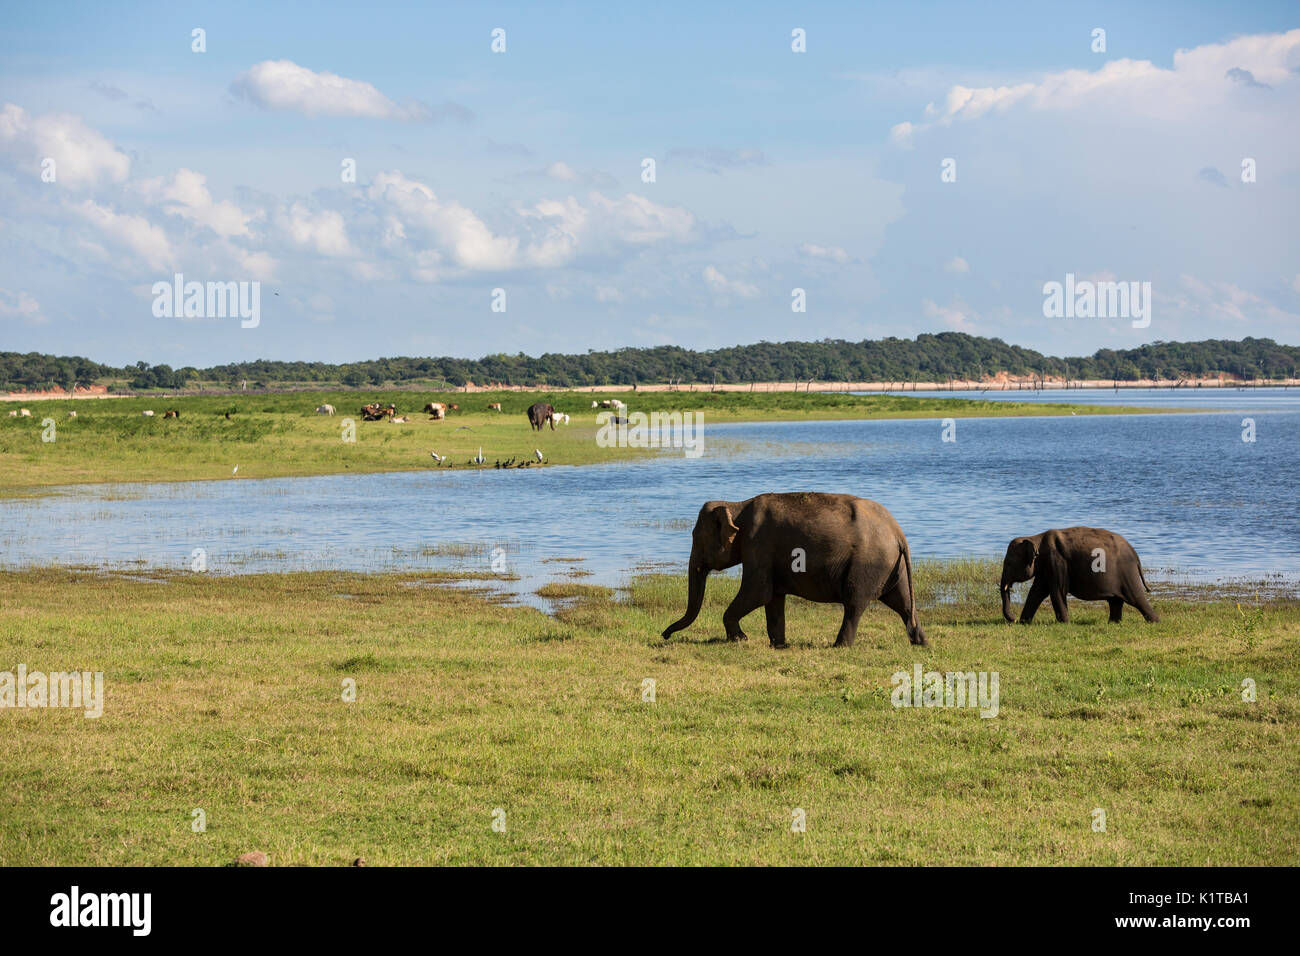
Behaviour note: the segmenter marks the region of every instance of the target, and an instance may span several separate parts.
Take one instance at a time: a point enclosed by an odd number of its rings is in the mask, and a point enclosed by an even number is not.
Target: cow
[[[500,402],[496,403],[491,403],[487,405],[488,410],[492,410],[498,412],[502,412],[502,406]]]
[[[68,418],[77,418],[77,411],[72,410],[68,412]]]
[[[336,415],[336,409],[330,404],[324,404],[315,409],[316,414],[331,416]]]
[[[568,414],[556,412],[553,417],[553,420],[565,425],[568,425],[570,421],[570,417]]]
[[[371,403],[362,407],[361,414],[364,421],[374,421],[381,420],[386,417],[393,417],[395,414],[395,407],[392,403],[385,407],[377,403]]]
[[[25,408],[21,408],[19,413],[20,417],[31,417],[31,411]]]
[[[434,420],[442,420],[446,417],[447,406],[442,403],[429,402],[425,405],[423,411],[431,415]]]
[[[163,416],[164,419],[179,419],[180,415],[179,410],[166,410]]]
[[[461,410],[459,404],[455,403],[447,403],[447,410],[457,411]]]
[[[403,416],[401,417],[396,417],[390,418],[390,423],[401,424],[409,423],[410,419],[408,416]]]
[[[141,413],[143,417],[154,417],[155,414],[153,410],[145,410]]]
[[[549,421],[551,430],[555,430],[555,411],[552,405],[539,402],[534,404],[526,411],[530,424],[530,430],[534,429],[540,432],[545,424]]]
[[[18,411],[16,410],[10,410],[9,413],[9,417],[18,417]]]

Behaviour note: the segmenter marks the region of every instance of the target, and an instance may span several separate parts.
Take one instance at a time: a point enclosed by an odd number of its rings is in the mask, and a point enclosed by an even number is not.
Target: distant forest
[[[994,339],[947,332],[919,335],[915,340],[891,337],[879,340],[761,343],[701,352],[672,346],[633,348],[573,355],[547,353],[539,357],[498,354],[476,360],[453,358],[383,358],[343,364],[260,360],[198,369],[146,364],[117,368],[78,357],[0,352],[0,389],[17,390],[95,384],[125,385],[133,389],[236,385],[245,381],[254,386],[301,384],[376,386],[414,382],[451,385],[590,386],[677,382],[700,385],[776,381],[885,382],[981,380],[1001,372],[1016,376],[1132,381],[1141,378],[1171,379],[1225,375],[1246,381],[1296,377],[1300,347],[1281,345],[1269,339],[1246,338],[1240,341],[1158,342],[1133,349],[1101,349],[1089,357],[1052,357]]]

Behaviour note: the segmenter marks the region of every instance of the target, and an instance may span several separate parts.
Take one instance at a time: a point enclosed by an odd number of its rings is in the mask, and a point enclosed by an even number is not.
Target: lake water
[[[977,555],[1000,558],[1010,537],[1083,523],[1117,530],[1135,544],[1150,575],[1211,581],[1276,574],[1289,581],[1300,580],[1300,514],[1295,493],[1300,471],[1300,391],[1202,391],[1189,404],[1223,408],[1212,413],[1082,417],[957,419],[954,442],[944,442],[939,420],[806,422],[706,426],[704,456],[690,460],[678,452],[634,463],[501,471],[436,471],[264,480],[85,486],[57,489],[44,497],[0,502],[0,566],[15,567],[52,564],[185,570],[200,547],[212,573],[316,569],[491,570],[494,548],[515,580],[499,586],[527,600],[537,587],[581,567],[584,582],[619,585],[634,571],[684,569],[693,521],[702,502],[716,498],[738,500],[766,491],[820,490],[850,493],[880,501],[897,517],[917,559]],[[1114,394],[1071,391],[1046,396],[1078,402]],[[1184,393],[1162,390],[1149,400],[1182,402]],[[1253,419],[1256,441],[1243,441],[1244,418]],[[1139,404],[1148,396],[1121,391],[1122,404]]]

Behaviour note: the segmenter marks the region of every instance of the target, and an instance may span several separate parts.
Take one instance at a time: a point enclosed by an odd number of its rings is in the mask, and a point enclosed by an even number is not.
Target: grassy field
[[[993,565],[975,561],[915,569],[931,648],[911,648],[896,617],[879,605],[866,614],[854,648],[831,649],[839,610],[791,600],[788,652],[768,649],[760,614],[747,619],[749,643],[721,643],[720,614],[737,581],[715,578],[697,626],[666,643],[657,634],[685,603],[684,579],[652,576],[623,592],[571,588],[572,603],[553,618],[528,608],[501,607],[426,575],[317,573],[239,577],[128,575],[56,570],[0,573],[0,669],[104,671],[106,705],[98,720],[62,709],[0,710],[7,759],[0,763],[0,864],[229,864],[245,851],[265,850],[272,865],[423,864],[1300,864],[1300,656],[1300,607],[1292,603],[1199,603],[1154,595],[1163,622],[1105,624],[1105,605],[1074,603],[1071,625],[1009,626],[999,618]],[[973,710],[891,707],[891,675],[917,662],[930,671],[998,671],[1001,709],[991,720]],[[1242,702],[1247,677],[1259,687],[1256,703]],[[806,833],[791,832],[796,809],[806,813]],[[1097,807],[1106,811],[1106,832],[1091,828]],[[191,830],[195,809],[205,813],[206,833]],[[505,813],[505,833],[491,829],[496,809]],[[342,700],[346,680],[355,680],[356,701]],[[643,701],[645,679],[655,680],[654,702]]]
[[[596,413],[590,402],[607,397],[622,398],[632,411],[699,411],[708,422],[808,419],[932,418],[984,416],[1120,414],[1134,409],[1058,404],[824,394],[671,392],[602,394],[493,392],[472,394],[380,391],[137,398],[0,403],[0,497],[29,495],[53,485],[129,481],[163,481],[269,477],[432,468],[431,450],[462,468],[482,448],[490,468],[495,460],[529,460],[541,448],[549,463],[575,465],[618,460],[658,452],[596,445]],[[524,411],[535,401],[545,401],[571,416],[571,425],[532,434]],[[413,415],[412,423],[361,422],[360,405],[371,400],[397,405],[398,415]],[[429,401],[458,402],[463,409],[436,423],[418,411]],[[315,407],[332,403],[340,414],[331,418],[314,414]],[[344,418],[355,420],[355,442],[344,441]],[[9,418],[7,411],[29,408],[32,417]],[[175,408],[180,419],[163,420],[163,410]],[[486,411],[492,401],[502,403],[502,413]],[[146,408],[156,411],[151,419],[140,415]],[[53,432],[43,422],[53,420]]]

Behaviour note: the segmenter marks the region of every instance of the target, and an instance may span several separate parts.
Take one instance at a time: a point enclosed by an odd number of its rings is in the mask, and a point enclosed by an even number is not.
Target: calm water
[[[708,426],[703,458],[669,455],[634,464],[504,471],[440,471],[267,480],[71,487],[38,499],[0,503],[0,563],[7,567],[54,564],[187,569],[194,549],[203,548],[212,573],[299,569],[490,569],[493,549],[502,548],[507,571],[521,578],[501,586],[522,596],[580,566],[588,583],[621,584],[632,570],[682,569],[689,549],[689,529],[703,500],[742,499],[767,490],[817,490],[853,493],[883,502],[899,520],[917,558],[980,555],[1000,558],[1010,537],[1076,524],[1104,525],[1129,537],[1149,570],[1211,580],[1270,573],[1300,579],[1300,514],[1295,493],[1300,470],[1300,392],[1202,392],[1195,398],[1234,402],[1232,411],[1202,414],[956,420],[956,442],[944,443],[939,420],[883,422],[806,422]],[[1257,441],[1242,442],[1244,417],[1254,419]],[[1120,392],[1128,405],[1140,396]]]
[[[1015,390],[991,389],[980,391],[912,391],[888,393],[919,397],[960,398],[1000,401],[1037,402],[1181,409],[1293,409],[1300,405],[1300,388],[1271,388],[1085,389],[1077,389]],[[867,395],[880,393],[850,392],[856,395]]]

